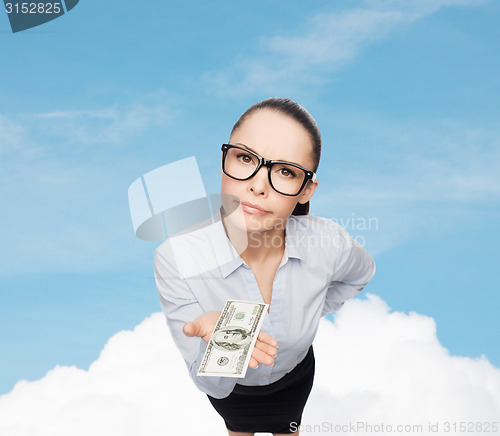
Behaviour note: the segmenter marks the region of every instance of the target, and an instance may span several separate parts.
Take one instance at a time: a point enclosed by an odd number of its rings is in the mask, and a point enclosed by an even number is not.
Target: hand
[[[198,317],[192,322],[188,322],[184,325],[183,330],[184,334],[189,337],[197,336],[202,338],[205,342],[209,342],[211,335],[221,313],[221,311],[210,311],[204,313]]]
[[[274,365],[274,357],[276,357],[278,344],[276,340],[266,333],[262,331],[260,331],[251,356],[248,367],[257,368],[259,363],[270,365]],[[221,311],[210,311],[204,313],[191,322],[188,322],[184,325],[183,330],[184,334],[189,337],[201,337],[204,341],[208,343],[214,328],[221,313]]]

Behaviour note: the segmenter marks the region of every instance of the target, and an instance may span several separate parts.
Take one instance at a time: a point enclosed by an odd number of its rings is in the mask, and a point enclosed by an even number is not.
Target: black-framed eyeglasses
[[[314,182],[317,174],[291,162],[269,160],[243,147],[230,144],[223,144],[221,149],[223,153],[222,166],[223,172],[228,176],[236,180],[247,180],[251,178],[264,166],[268,169],[268,177],[271,187],[278,193],[288,196],[298,196],[306,184],[310,180]]]

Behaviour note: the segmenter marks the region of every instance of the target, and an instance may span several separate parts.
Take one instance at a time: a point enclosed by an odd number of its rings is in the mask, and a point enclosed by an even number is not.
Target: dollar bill
[[[234,377],[241,378],[245,377],[251,355],[269,305],[262,303],[234,300],[228,300],[217,322],[200,365],[197,375],[202,376]]]

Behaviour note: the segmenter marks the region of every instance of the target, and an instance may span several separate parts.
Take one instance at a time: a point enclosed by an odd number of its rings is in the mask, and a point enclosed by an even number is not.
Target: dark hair
[[[239,128],[247,117],[258,110],[263,109],[269,109],[290,117],[302,125],[309,134],[312,144],[312,149],[311,156],[313,163],[312,171],[316,172],[319,165],[321,150],[321,135],[317,123],[308,111],[302,106],[296,102],[286,98],[271,97],[253,105],[244,112],[232,128],[231,135]],[[298,203],[292,213],[292,215],[307,215],[309,212],[309,201],[303,204]]]

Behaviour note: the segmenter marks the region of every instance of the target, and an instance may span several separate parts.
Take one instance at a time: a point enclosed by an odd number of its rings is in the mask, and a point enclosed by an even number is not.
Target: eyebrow
[[[242,143],[235,143],[235,145],[239,145],[242,146],[256,154],[260,156],[260,154],[258,153],[250,147]],[[302,168],[306,168],[304,166],[298,163],[291,161],[283,159],[277,159],[277,161],[285,162],[287,163],[291,163],[297,165]]]

